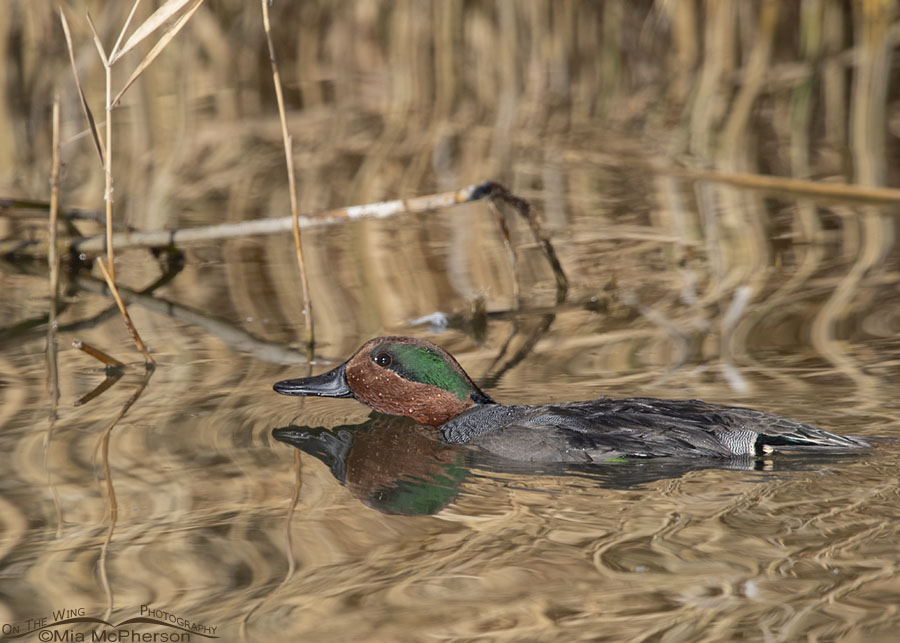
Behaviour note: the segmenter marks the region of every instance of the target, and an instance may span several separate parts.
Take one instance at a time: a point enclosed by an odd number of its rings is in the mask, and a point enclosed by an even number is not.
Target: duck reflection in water
[[[329,467],[335,478],[367,506],[386,513],[412,515],[436,513],[453,501],[460,491],[460,485],[469,473],[465,465],[465,452],[461,447],[442,443],[434,431],[405,418],[374,413],[363,424],[339,426],[331,430],[320,427],[289,426],[273,430],[273,437],[319,459]]]
[[[727,459],[711,458],[688,461],[634,460],[587,465],[556,463],[533,464],[508,460],[478,448],[444,443],[436,429],[418,424],[409,419],[373,412],[367,421],[360,424],[339,426],[332,429],[292,425],[273,430],[273,437],[319,459],[328,466],[333,476],[364,504],[383,513],[409,515],[434,514],[452,504],[464,491],[466,480],[495,478],[502,484],[517,484],[509,475],[530,477],[532,481],[541,477],[568,477],[582,485],[586,483],[609,489],[632,489],[655,481],[680,477],[689,472],[710,469],[757,471],[813,469],[833,462],[835,457],[791,456],[764,459],[749,457]]]

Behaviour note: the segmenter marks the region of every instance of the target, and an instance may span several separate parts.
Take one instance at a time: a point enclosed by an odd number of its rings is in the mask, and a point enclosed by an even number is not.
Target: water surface
[[[489,203],[310,230],[303,237],[317,331],[315,363],[307,363],[299,277],[290,235],[207,242],[186,247],[181,272],[158,284],[166,263],[141,248],[118,253],[116,276],[137,326],[159,365],[148,375],[94,266],[63,275],[55,335],[49,332],[46,262],[0,261],[0,614],[3,636],[62,609],[120,624],[146,606],[209,628],[224,641],[698,641],[894,641],[900,620],[900,444],[888,439],[853,457],[763,459],[746,468],[613,463],[594,469],[510,466],[442,443],[424,429],[375,417],[353,400],[289,399],[271,391],[274,381],[328,370],[373,336],[406,333],[444,345],[491,397],[510,404],[586,399],[600,395],[696,398],[763,409],[853,436],[900,438],[900,261],[894,205],[757,190],[684,176],[683,169],[772,174],[854,183],[897,184],[888,133],[859,127],[897,97],[886,91],[879,105],[840,83],[857,69],[875,71],[878,40],[844,43],[854,29],[825,29],[825,45],[860,50],[822,58],[795,50],[800,19],[785,8],[777,19],[781,47],[765,48],[764,19],[745,9],[721,15],[706,7],[685,23],[667,3],[547,3],[530,13],[476,2],[337,14],[311,3],[277,3],[279,34],[303,211],[426,194],[493,178],[532,203],[569,279],[565,298],[527,224],[507,211],[512,255]],[[281,141],[255,5],[231,13],[205,5],[178,39],[117,111],[117,220],[146,230],[288,214]],[[20,60],[35,95],[2,104],[15,130],[38,132],[0,155],[0,183],[10,196],[45,198],[48,153],[43,84],[71,73],[62,48],[46,67]],[[64,205],[101,209],[102,179],[69,82],[63,86]],[[78,338],[128,362],[121,379],[95,399],[83,400],[106,376],[97,362],[70,345]],[[710,42],[700,54],[682,31],[697,18],[711,34],[730,24],[740,56],[725,56]],[[18,39],[42,52],[41,25],[56,25],[36,2],[17,8]],[[3,212],[3,239],[42,238],[44,221]],[[88,29],[72,20],[79,61],[95,55]],[[90,101],[100,101],[102,73],[91,67],[82,76]],[[273,430],[288,427],[305,435],[302,449],[274,438]],[[125,17],[95,10],[104,38]],[[412,321],[437,312],[447,315],[446,328]],[[832,2],[819,17],[833,27]],[[168,631],[146,623],[137,632]]]

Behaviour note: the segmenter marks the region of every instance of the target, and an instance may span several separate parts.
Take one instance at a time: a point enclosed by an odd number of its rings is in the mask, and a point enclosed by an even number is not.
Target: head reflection
[[[366,505],[384,513],[411,515],[434,514],[452,502],[458,494],[461,484],[468,474],[465,451],[460,447],[442,443],[434,430],[417,424],[410,419],[373,413],[363,424],[340,426],[330,430],[320,427],[305,427],[293,425],[273,430],[273,437],[319,459],[329,467],[334,477]]]

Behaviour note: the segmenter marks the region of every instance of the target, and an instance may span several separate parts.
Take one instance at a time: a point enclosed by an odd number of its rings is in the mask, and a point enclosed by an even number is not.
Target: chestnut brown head
[[[276,392],[289,395],[312,395],[330,397],[352,397],[379,412],[410,417],[422,424],[433,426],[441,425],[477,404],[490,404],[494,401],[480,390],[451,355],[436,345],[423,340],[407,337],[381,337],[368,341],[347,362],[328,372],[314,377],[279,382],[273,387]]]

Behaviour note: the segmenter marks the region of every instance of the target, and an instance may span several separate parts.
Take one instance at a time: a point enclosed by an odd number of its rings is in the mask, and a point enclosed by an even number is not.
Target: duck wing
[[[841,436],[795,420],[752,409],[706,403],[700,400],[659,400],[651,398],[601,399],[595,401],[556,405],[550,413],[540,413],[528,419],[528,423],[564,426],[582,433],[600,446],[623,447],[633,456],[653,457],[690,455],[719,457],[752,456],[776,450],[848,451],[868,447],[867,443],[857,438]]]
[[[474,443],[501,456],[524,461],[593,462],[624,456],[648,458],[663,457],[691,457],[724,458],[751,457],[774,450],[850,451],[869,446],[863,441],[830,433],[807,424],[752,409],[711,404],[698,400],[661,400],[650,398],[601,398],[593,401],[537,406],[514,406],[492,405],[473,410],[441,427],[447,441]]]

